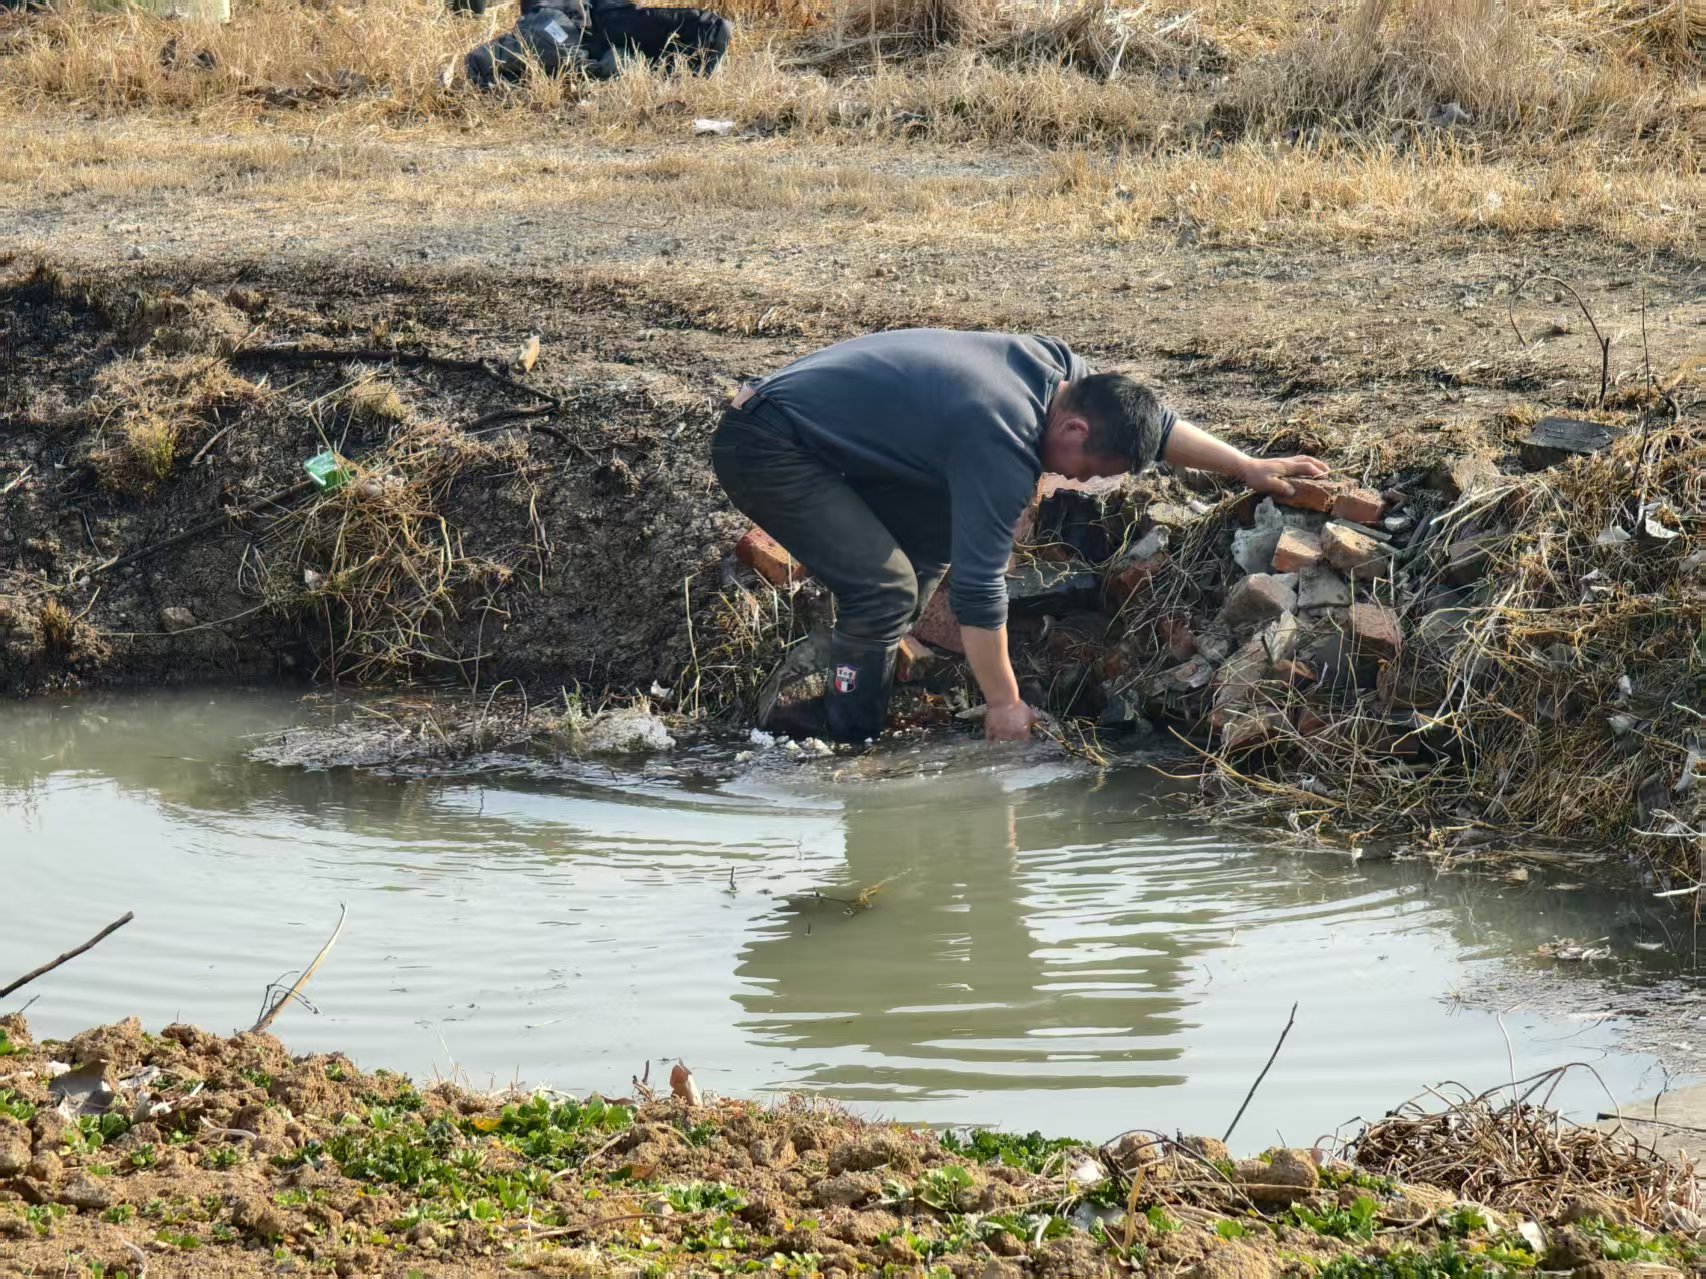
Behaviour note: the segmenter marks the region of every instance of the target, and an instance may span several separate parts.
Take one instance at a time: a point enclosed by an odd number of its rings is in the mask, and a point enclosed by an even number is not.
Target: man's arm
[[[1292,494],[1293,488],[1284,477],[1318,477],[1328,474],[1327,466],[1315,458],[1304,455],[1275,459],[1253,458],[1231,445],[1179,418],[1167,440],[1162,460],[1173,466],[1209,471],[1237,479],[1257,492],[1284,497]]]
[[[967,658],[986,703],[984,730],[988,741],[1027,740],[1036,714],[1022,699],[1009,658],[1006,625],[993,628],[961,626],[961,636]]]

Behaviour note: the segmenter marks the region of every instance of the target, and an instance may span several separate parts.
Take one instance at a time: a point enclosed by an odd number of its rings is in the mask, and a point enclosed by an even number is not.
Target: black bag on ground
[[[639,7],[625,0],[592,0],[589,52],[593,59],[605,63],[607,54],[642,57],[658,65],[677,55],[684,56],[693,71],[704,76],[714,70],[726,52],[733,32],[731,22],[710,10],[678,7]]]
[[[586,34],[586,14],[580,0],[558,0],[550,6],[533,7],[524,12],[511,33],[475,48],[466,55],[465,66],[469,82],[485,89],[501,81],[511,83],[522,80],[534,64],[546,76],[556,77],[575,70],[588,71],[590,62],[583,44]]]

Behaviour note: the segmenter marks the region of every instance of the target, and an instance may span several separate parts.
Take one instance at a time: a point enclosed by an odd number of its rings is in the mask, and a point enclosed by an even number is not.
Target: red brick
[[[1354,603],[1349,612],[1349,628],[1357,653],[1390,661],[1398,656],[1402,648],[1402,626],[1397,616],[1384,606],[1373,603]]]
[[[1108,588],[1110,597],[1116,605],[1122,605],[1146,586],[1168,561],[1167,553],[1162,550],[1148,559],[1124,568],[1110,580]]]
[[[1294,490],[1290,496],[1281,497],[1276,495],[1274,500],[1279,504],[1296,508],[1326,513],[1331,509],[1335,494],[1332,486],[1318,481],[1295,477],[1286,477]]]
[[[936,648],[963,655],[965,650],[960,628],[949,601],[949,585],[946,576],[926,605],[912,631],[919,639]]]
[[[804,580],[808,575],[803,565],[793,559],[785,549],[761,529],[754,527],[740,539],[735,548],[736,557],[777,587],[787,587]]]
[[[1272,568],[1275,573],[1301,572],[1321,564],[1323,552],[1319,538],[1303,530],[1288,528],[1282,531],[1272,559]]]
[[[1326,526],[1322,532],[1322,544],[1326,559],[1339,571],[1360,580],[1374,580],[1384,576],[1388,557],[1376,540],[1345,525],[1333,523]]]
[[[902,637],[897,653],[896,678],[901,683],[919,682],[928,676],[939,660],[936,653],[912,633]]]
[[[1299,733],[1306,736],[1317,734],[1327,728],[1329,721],[1312,707],[1304,706],[1298,710],[1296,721],[1296,728]]]
[[[1174,659],[1183,662],[1195,654],[1196,650],[1195,637],[1188,620],[1181,617],[1172,616],[1162,619],[1158,626],[1158,635]]]
[[[1370,526],[1375,525],[1385,510],[1383,500],[1379,494],[1365,488],[1355,488],[1341,492],[1334,497],[1331,508],[1331,514],[1333,518]]]

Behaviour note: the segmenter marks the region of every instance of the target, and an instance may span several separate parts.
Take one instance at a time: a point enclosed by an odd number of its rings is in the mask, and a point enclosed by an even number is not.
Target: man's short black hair
[[[1120,372],[1089,375],[1071,386],[1068,409],[1084,417],[1090,426],[1087,451],[1096,457],[1125,459],[1133,472],[1160,460],[1177,417],[1151,388]]]

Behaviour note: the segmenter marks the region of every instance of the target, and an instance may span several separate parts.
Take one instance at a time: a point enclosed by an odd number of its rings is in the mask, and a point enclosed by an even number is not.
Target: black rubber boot
[[[830,642],[827,634],[819,632],[811,635],[792,649],[771,675],[759,695],[757,722],[759,728],[773,734],[800,739],[825,736],[827,730],[824,711],[825,672],[829,658]]]
[[[832,637],[827,687],[824,696],[826,727],[831,740],[847,743],[863,742],[878,737],[885,726],[895,666],[896,646],[853,640],[837,635]]]

